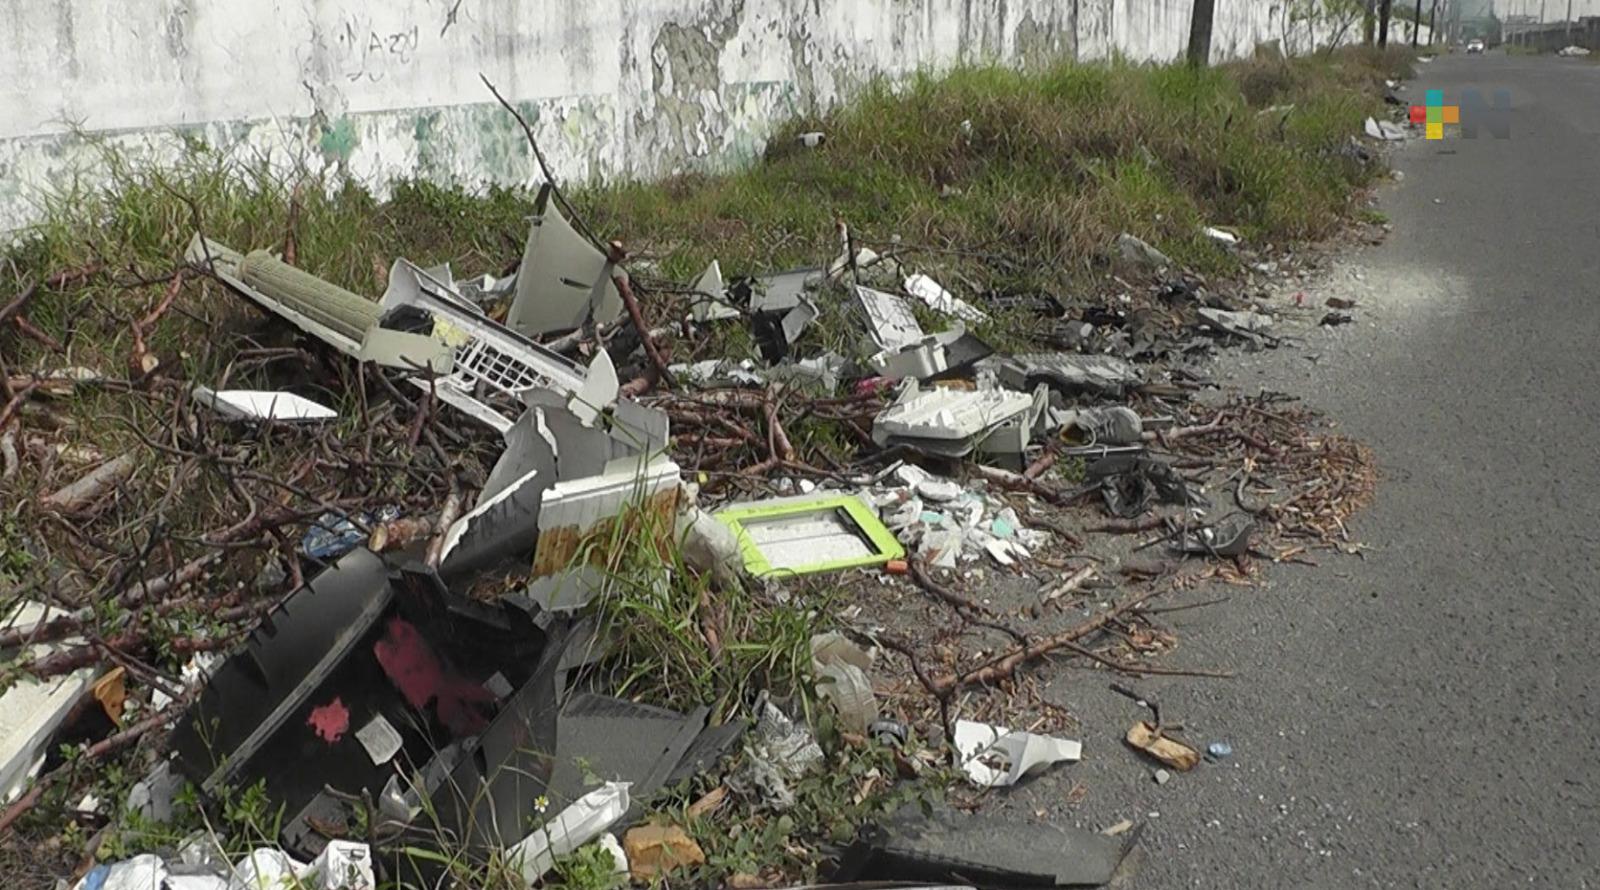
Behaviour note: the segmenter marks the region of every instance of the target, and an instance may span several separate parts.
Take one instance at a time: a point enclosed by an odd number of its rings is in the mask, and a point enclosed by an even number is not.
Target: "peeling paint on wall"
[[[538,173],[518,124],[493,102],[478,77],[486,75],[531,121],[552,164],[570,182],[653,177],[691,169],[723,169],[759,156],[774,127],[790,116],[820,112],[877,76],[895,80],[965,62],[1039,67],[1063,58],[1168,60],[1183,50],[1191,0],[625,0],[611,5],[575,0],[316,0],[300,4],[264,4],[241,0],[153,0],[120,8],[117,29],[84,26],[105,19],[100,0],[0,0],[0,16],[14,25],[8,52],[0,55],[0,232],[38,221],[42,196],[103,182],[105,149],[153,162],[172,162],[195,142],[243,160],[339,170],[368,182],[382,196],[386,182],[407,176],[468,185],[533,183]],[[1259,42],[1284,38],[1283,0],[1217,0],[1217,58],[1250,54]],[[1289,34],[1289,49],[1303,52],[1309,35]]]

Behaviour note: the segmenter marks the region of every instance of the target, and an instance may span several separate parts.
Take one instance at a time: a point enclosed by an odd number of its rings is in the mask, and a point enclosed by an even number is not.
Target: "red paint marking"
[[[1421,124],[1426,122],[1426,106],[1418,105],[1411,105],[1409,108],[1409,119],[1411,123]]]
[[[476,734],[488,725],[488,719],[479,705],[493,703],[494,695],[479,684],[449,670],[440,660],[415,626],[398,615],[389,619],[385,636],[374,645],[374,652],[384,671],[414,709],[423,710],[433,701],[438,719],[457,736]]]
[[[350,712],[339,697],[335,697],[331,702],[313,709],[309,715],[307,725],[313,728],[318,737],[331,744],[337,742],[349,728]]]

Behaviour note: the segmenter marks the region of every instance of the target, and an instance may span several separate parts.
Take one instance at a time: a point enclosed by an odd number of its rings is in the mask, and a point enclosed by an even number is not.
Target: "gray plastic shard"
[[[696,321],[702,322],[739,317],[741,313],[727,302],[726,285],[718,261],[714,259],[695,284],[691,314]]]
[[[538,336],[577,329],[590,319],[599,324],[610,324],[620,318],[623,303],[612,279],[613,265],[599,247],[573,228],[557,208],[552,187],[548,183],[538,192],[530,232],[516,278],[516,293],[507,317],[507,325],[523,335]]]
[[[186,250],[185,259],[193,267],[213,274],[233,291],[342,353],[355,358],[405,370],[447,374],[453,367],[453,348],[427,335],[384,329],[378,323],[382,309],[378,304],[287,264],[261,249],[246,255],[196,234]]]
[[[758,313],[785,313],[799,306],[807,291],[824,280],[823,270],[815,268],[804,268],[762,277],[756,279],[757,286],[750,300],[750,311]]]
[[[380,305],[389,313],[410,307],[431,317],[433,337],[456,345],[456,362],[450,374],[430,381],[418,379],[413,381],[420,389],[431,389],[444,401],[504,434],[520,413],[523,394],[541,389],[554,391],[569,399],[573,411],[590,420],[616,399],[619,383],[609,356],[602,350],[585,371],[566,358],[496,322],[442,280],[402,258],[390,267],[389,286]]]
[[[869,330],[873,340],[880,350],[896,350],[922,340],[925,334],[906,301],[898,296],[858,285],[854,288],[855,294],[867,317]]]
[[[1104,355],[1065,353],[1019,354],[999,361],[998,368],[1000,379],[1008,386],[1016,388],[1030,388],[1042,382],[1071,394],[1082,392],[1120,397],[1143,381],[1136,366],[1120,358]]]
[[[496,489],[492,495],[480,498],[476,507],[447,529],[439,575],[449,584],[466,581],[483,573],[517,561],[529,561],[536,549],[540,531],[539,521],[545,492],[557,482],[555,449],[542,436],[534,434],[519,442],[521,463],[530,469],[515,479],[493,479]]]

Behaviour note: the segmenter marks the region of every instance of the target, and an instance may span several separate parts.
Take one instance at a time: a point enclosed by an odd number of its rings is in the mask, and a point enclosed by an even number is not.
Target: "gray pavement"
[[[1373,546],[1364,559],[1334,557],[1317,569],[1274,567],[1264,588],[1238,590],[1227,605],[1169,616],[1183,642],[1166,663],[1235,669],[1238,679],[1142,681],[1198,740],[1229,740],[1236,755],[1159,786],[1117,739],[1138,713],[1106,689],[1106,673],[1063,667],[1050,679],[1050,698],[1082,716],[1086,760],[1012,792],[1003,807],[1020,815],[1051,814],[1095,828],[1127,817],[1147,823],[1135,887],[1600,887],[1600,385],[1600,67],[1579,60],[1449,56],[1423,68],[1407,94],[1420,101],[1424,88],[1511,90],[1512,138],[1409,142],[1393,158],[1406,179],[1381,193],[1394,230],[1384,245],[1353,253],[1312,296],[1358,296],[1360,325],[1314,334],[1304,350],[1225,360],[1236,386],[1251,392],[1264,386],[1301,395],[1375,448],[1386,477],[1375,503],[1355,523],[1357,538]],[[1066,802],[1076,783],[1088,786],[1087,800]]]

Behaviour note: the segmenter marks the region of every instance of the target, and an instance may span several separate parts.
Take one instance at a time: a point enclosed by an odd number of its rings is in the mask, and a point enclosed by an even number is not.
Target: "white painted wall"
[[[142,158],[173,159],[194,139],[238,157],[337,168],[381,186],[401,175],[464,182],[531,182],[536,173],[522,134],[478,80],[485,74],[531,118],[560,176],[572,180],[651,176],[741,162],[758,154],[774,122],[834,102],[874,75],[894,77],[964,62],[1026,63],[1060,58],[1174,60],[1186,44],[1190,0],[356,0],[0,0],[8,47],[0,56],[0,231],[37,221],[40,195],[105,181],[104,147]],[[1283,0],[1217,0],[1216,59],[1247,55],[1259,42],[1283,39]],[[1304,51],[1310,38],[1291,34],[1286,47]]]

